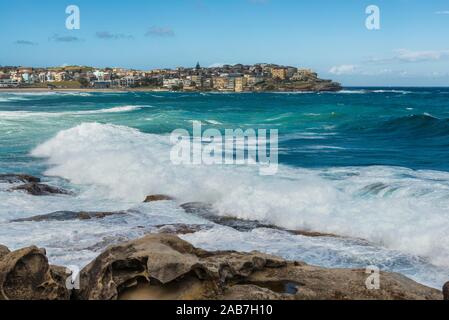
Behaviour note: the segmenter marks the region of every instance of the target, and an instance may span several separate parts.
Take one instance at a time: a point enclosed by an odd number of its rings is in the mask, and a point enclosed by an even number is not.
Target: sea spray
[[[173,166],[169,158],[171,145],[168,136],[142,133],[129,127],[92,123],[84,123],[71,129],[61,131],[53,138],[37,147],[31,154],[38,157],[46,157],[51,167],[45,174],[60,176],[78,184],[94,185],[107,189],[110,197],[132,200],[138,203],[148,194],[163,193],[173,196],[180,202],[199,201],[213,204],[219,214],[266,222],[290,229],[312,230],[366,239],[390,248],[426,257],[436,265],[448,266],[449,236],[447,232],[449,217],[447,193],[449,174],[429,171],[414,171],[404,168],[384,167],[340,168],[321,170],[304,169],[280,166],[278,175],[265,177],[259,176],[256,168],[245,166]],[[386,186],[379,191],[368,187],[376,183],[382,183]],[[445,180],[432,179],[443,175]]]
[[[256,134],[256,129],[225,129],[224,137],[218,129],[212,128],[202,131],[201,121],[193,121],[193,134],[192,138],[186,129],[177,129],[172,132],[170,136],[170,141],[173,145],[170,154],[170,159],[173,165],[216,165],[220,164],[233,165],[258,165],[260,175],[272,175],[276,174],[278,167],[278,129],[270,129],[268,135],[270,139],[267,139],[267,129],[258,129]]]

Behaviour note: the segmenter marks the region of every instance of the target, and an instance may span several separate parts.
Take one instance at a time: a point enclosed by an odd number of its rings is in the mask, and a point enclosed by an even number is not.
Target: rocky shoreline
[[[212,252],[196,248],[177,236],[183,234],[193,233],[211,226],[201,225],[170,224],[155,226],[151,233],[142,238],[126,242],[115,241],[78,273],[79,277],[73,278],[65,267],[50,265],[44,249],[33,246],[13,251],[0,244],[0,300],[115,300],[119,299],[136,300],[146,299],[213,300],[241,299],[262,300],[340,300],[366,299],[379,300],[434,300],[449,299],[449,283],[440,291],[420,284],[400,274],[387,272],[380,272],[380,289],[367,289],[366,282],[370,275],[365,269],[330,269],[313,266],[299,261],[288,261],[282,258],[257,252],[216,251]],[[214,215],[213,207],[204,203],[193,202],[180,205],[186,212],[201,216],[215,223],[243,231],[249,231],[256,228],[278,228],[255,221],[246,221]],[[39,178],[23,174],[0,174],[0,181],[20,185],[8,190],[12,192],[26,192],[34,196],[45,196],[51,194],[72,195],[67,191],[42,184]],[[60,211],[14,220],[10,222],[38,221],[56,221],[102,219],[114,215],[122,215],[128,212],[82,212]],[[336,235],[281,229],[287,232],[313,237],[339,237]],[[146,197],[145,202],[174,200],[170,196],[159,194]]]
[[[365,283],[368,276],[363,269],[329,269],[308,265],[302,262],[287,261],[281,258],[257,252],[246,253],[231,251],[210,252],[194,247],[174,234],[150,234],[142,238],[109,247],[93,261],[80,271],[78,278],[72,279],[64,267],[49,265],[45,250],[34,246],[10,252],[8,248],[0,245],[0,300],[7,300],[216,300],[351,300],[355,299],[386,300],[443,300],[442,292],[417,283],[400,274],[384,272],[380,273],[380,288],[376,290],[368,290]],[[448,297],[446,284],[445,288],[446,300]]]

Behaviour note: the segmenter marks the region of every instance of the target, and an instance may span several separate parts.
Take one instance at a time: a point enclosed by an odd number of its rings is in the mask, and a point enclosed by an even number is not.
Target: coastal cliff
[[[288,80],[282,81],[272,81],[274,80],[265,81],[255,86],[254,91],[261,92],[326,92],[335,92],[339,91],[343,89],[340,84],[331,80],[325,80],[317,78],[305,81],[292,81]]]
[[[281,258],[257,252],[246,253],[231,251],[223,251],[211,252],[196,248],[187,242],[172,234],[151,234],[142,238],[109,247],[80,272],[79,290],[68,290],[66,284],[71,282],[65,268],[49,265],[45,250],[33,246],[12,252],[4,246],[0,246],[0,299],[10,300],[35,299],[64,300],[115,300],[119,299],[136,300],[164,299],[179,300],[218,300],[237,299],[274,300],[306,300],[315,299],[348,300],[355,299],[396,300],[443,300],[443,292],[419,284],[399,274],[381,272],[380,277],[380,288],[376,290],[368,290],[365,284],[367,277],[365,270],[355,269],[329,269],[308,265],[302,262],[287,261]]]

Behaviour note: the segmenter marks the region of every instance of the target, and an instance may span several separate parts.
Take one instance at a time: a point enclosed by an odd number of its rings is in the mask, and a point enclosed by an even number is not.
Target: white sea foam
[[[407,94],[412,93],[411,91],[401,90],[397,90],[392,89],[388,90],[374,90],[370,92],[377,93],[392,93]]]
[[[158,203],[130,205],[125,203],[110,200],[106,201],[93,197],[93,193],[89,195],[84,192],[76,197],[61,199],[61,197],[42,197],[38,199],[28,195],[18,193],[11,196],[21,200],[7,210],[6,204],[0,203],[2,211],[2,216],[13,208],[24,207],[23,212],[17,212],[10,219],[18,217],[22,218],[41,213],[47,213],[57,210],[69,210],[73,211],[82,210],[96,211],[101,210],[128,210],[126,215],[114,215],[104,219],[28,222],[10,222],[5,219],[0,219],[0,242],[12,249],[17,249],[33,245],[46,248],[51,263],[62,265],[75,265],[82,267],[92,260],[111,243],[120,242],[143,236],[152,230],[156,225],[177,223],[200,224],[208,223],[202,219],[193,217],[187,214],[173,203],[167,201]],[[4,194],[0,191],[0,199],[6,199],[12,193]]]
[[[284,119],[289,117],[294,113],[289,112],[287,113],[281,114],[271,118],[266,119],[265,122],[270,122],[279,120]]]
[[[60,96],[92,96],[92,94],[88,92],[76,91],[65,91],[67,92],[61,91],[54,91],[52,92],[39,92],[19,93],[16,94],[20,95],[39,96],[53,95]]]
[[[306,149],[317,150],[345,150],[345,148],[334,146],[319,145],[316,145],[312,146],[307,146]]]
[[[206,120],[207,123],[217,125],[223,124],[222,123],[216,120]]]
[[[170,146],[168,136],[145,134],[127,127],[94,123],[84,123],[71,129],[61,131],[53,138],[38,146],[32,153],[35,157],[46,157],[52,166],[46,174],[63,177],[76,184],[92,186],[99,189],[112,199],[124,199],[138,203],[148,194],[161,193],[175,196],[179,202],[198,201],[212,203],[220,214],[272,223],[285,228],[321,231],[365,239],[388,248],[428,258],[433,264],[449,267],[449,177],[449,173],[430,171],[413,171],[408,169],[389,167],[338,168],[323,170],[315,170],[285,167],[280,167],[278,175],[273,177],[259,177],[256,167],[190,166],[173,166],[169,159]]]
[[[392,89],[378,89],[374,90],[364,89],[347,89],[345,90],[341,90],[337,92],[331,92],[332,95],[332,93],[349,94],[359,94],[378,93],[390,93],[407,94],[412,93],[411,91]],[[328,92],[324,92],[322,93],[326,93]]]
[[[24,97],[14,96],[11,96],[7,97],[0,97],[0,102],[4,102],[17,101],[24,101],[28,100],[28,99]]]
[[[329,132],[325,133],[313,132],[298,132],[296,133],[291,133],[282,135],[279,139],[280,142],[285,142],[285,141],[301,139],[302,140],[322,140],[327,138],[328,136],[335,135],[335,133]]]
[[[319,116],[322,114],[316,113],[304,113],[305,116],[311,116],[316,117],[314,116]]]
[[[307,94],[315,94],[318,92],[312,91],[301,91],[287,92],[279,91],[277,92],[271,92],[274,94],[292,95]]]
[[[333,92],[331,93],[347,94],[364,94],[368,92],[367,90],[341,90],[337,92]]]
[[[75,115],[87,115],[107,113],[113,113],[130,112],[146,108],[151,106],[130,105],[126,106],[121,106],[109,108],[105,108],[93,110],[70,111],[56,112],[46,112],[20,111],[0,111],[0,117],[8,119],[26,118],[39,117],[55,117]]]
[[[86,114],[105,113],[112,113],[129,112],[137,110],[139,110],[145,107],[146,106],[127,105],[129,106],[121,106],[110,108],[99,109],[99,110],[82,111],[74,112],[77,114]]]

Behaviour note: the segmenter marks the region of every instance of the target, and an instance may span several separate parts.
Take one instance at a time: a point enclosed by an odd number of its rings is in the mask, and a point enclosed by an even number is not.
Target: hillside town
[[[341,90],[341,85],[330,80],[321,80],[313,70],[273,64],[262,63],[251,65],[240,64],[215,66],[204,68],[198,62],[194,68],[179,67],[175,69],[156,69],[147,71],[119,68],[97,68],[82,66],[69,66],[42,68],[0,66],[0,88],[37,88],[60,89],[121,89],[128,90],[138,88],[142,89],[172,91],[204,91],[237,92],[290,91],[336,91]]]

